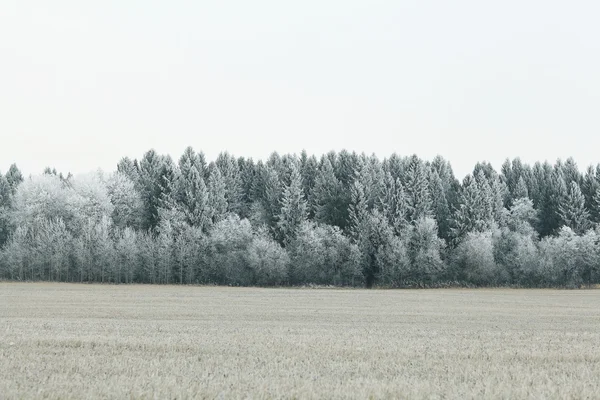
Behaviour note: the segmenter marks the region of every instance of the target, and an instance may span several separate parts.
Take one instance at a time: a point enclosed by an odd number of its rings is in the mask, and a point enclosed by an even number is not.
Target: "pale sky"
[[[344,148],[385,157],[394,152],[430,159],[439,154],[450,160],[458,177],[470,172],[476,161],[488,160],[498,169],[505,158],[519,156],[526,162],[574,156],[581,169],[600,160],[600,1],[483,1],[479,0],[341,1],[255,1],[0,0],[0,172],[15,161],[27,175],[40,173],[46,165],[77,173],[101,168],[112,172],[122,156],[140,158],[150,147],[178,158],[188,144],[205,152],[209,160],[225,149],[238,156],[266,158],[272,151],[298,153],[303,149],[316,155]]]

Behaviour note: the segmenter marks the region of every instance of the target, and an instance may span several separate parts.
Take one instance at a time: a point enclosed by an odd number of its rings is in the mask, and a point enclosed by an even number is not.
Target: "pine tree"
[[[292,171],[290,184],[285,186],[281,203],[281,210],[279,214],[277,224],[281,233],[284,243],[289,244],[295,238],[300,225],[307,220],[307,205],[304,197],[304,193],[302,187],[302,178],[297,167],[293,166]]]
[[[562,224],[570,228],[575,232],[580,234],[585,232],[590,226],[589,214],[585,207],[585,199],[581,191],[579,186],[575,181],[571,181],[567,195],[562,200],[559,205],[559,215]]]

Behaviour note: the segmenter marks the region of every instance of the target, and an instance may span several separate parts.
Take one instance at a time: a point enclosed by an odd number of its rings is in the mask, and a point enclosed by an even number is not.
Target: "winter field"
[[[600,391],[600,290],[519,290],[503,289],[393,290],[279,289],[160,286],[120,286],[46,283],[0,283],[0,398],[368,398],[595,398]]]

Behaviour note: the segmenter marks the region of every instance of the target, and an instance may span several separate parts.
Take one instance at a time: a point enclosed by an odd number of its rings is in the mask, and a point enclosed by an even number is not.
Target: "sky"
[[[344,149],[385,157],[395,153],[430,159],[439,154],[450,161],[458,178],[470,172],[477,161],[490,161],[498,170],[506,157],[532,162],[573,156],[581,168],[600,162],[600,1],[507,0],[494,2],[477,0],[354,1],[350,0],[256,1],[1,0],[0,5],[0,171],[5,172],[13,161],[28,175],[40,173],[47,165],[63,172],[83,173],[99,168],[111,172],[122,157],[140,158],[150,148],[178,159],[187,145],[204,152],[211,161],[222,151],[263,160],[272,152],[321,154]]]

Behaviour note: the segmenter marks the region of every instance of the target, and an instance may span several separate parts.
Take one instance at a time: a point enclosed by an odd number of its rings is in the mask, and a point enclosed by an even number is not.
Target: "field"
[[[596,398],[600,392],[600,290],[380,290],[278,289],[158,286],[116,286],[64,284],[0,283],[0,398],[365,398]]]

